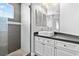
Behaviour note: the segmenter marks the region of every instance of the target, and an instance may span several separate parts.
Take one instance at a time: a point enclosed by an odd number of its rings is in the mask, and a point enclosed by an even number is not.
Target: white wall
[[[79,35],[79,3],[62,3],[64,4],[60,4],[60,32],[62,32],[70,34]]]
[[[22,24],[21,29],[21,49],[28,53],[30,52],[30,11],[29,4],[21,4],[21,20]]]

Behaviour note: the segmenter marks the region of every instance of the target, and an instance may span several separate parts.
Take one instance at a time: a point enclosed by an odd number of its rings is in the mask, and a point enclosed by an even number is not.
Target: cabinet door
[[[44,45],[44,56],[54,56],[54,47],[48,46],[49,45]]]
[[[72,51],[63,47],[56,47],[56,55],[59,56],[75,56],[75,55],[74,51]]]
[[[43,55],[43,45],[40,41],[38,37],[36,37],[35,40],[35,52],[41,55]]]
[[[44,56],[51,56],[52,54],[52,47],[47,45],[44,45]]]
[[[52,48],[52,56],[56,55],[55,54],[55,51],[53,46]]]
[[[58,49],[57,49],[56,53],[58,53],[55,55],[60,56],[73,56],[75,55],[69,52]]]
[[[48,39],[47,38],[44,42],[45,46],[44,44],[44,55],[47,56],[53,56],[54,54],[54,40]]]
[[[35,52],[41,55],[43,55],[43,44],[38,42],[36,42],[35,47]]]

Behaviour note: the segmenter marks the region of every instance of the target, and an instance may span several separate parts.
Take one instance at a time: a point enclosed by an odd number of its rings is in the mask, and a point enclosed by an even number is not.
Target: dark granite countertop
[[[34,35],[35,36],[46,38],[52,39],[55,40],[63,41],[73,43],[79,44],[79,36],[76,36],[68,34],[63,33],[55,32],[55,35],[53,36],[47,36],[39,35],[38,32],[35,32]]]

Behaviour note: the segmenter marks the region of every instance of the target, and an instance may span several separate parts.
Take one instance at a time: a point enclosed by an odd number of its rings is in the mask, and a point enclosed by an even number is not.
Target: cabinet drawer
[[[44,42],[45,38],[39,37],[35,37],[35,41]]]
[[[44,47],[42,43],[36,42],[35,45],[35,52],[41,55],[43,55],[43,47]]]
[[[56,41],[56,46],[65,47],[63,48],[74,50],[79,51],[79,44],[77,44],[66,42],[60,41]]]
[[[48,39],[47,38],[44,42],[44,44],[51,46],[54,46],[54,40]]]
[[[51,43],[49,44],[54,44],[54,40],[48,39],[46,38],[44,41],[44,43],[49,43],[47,44]]]

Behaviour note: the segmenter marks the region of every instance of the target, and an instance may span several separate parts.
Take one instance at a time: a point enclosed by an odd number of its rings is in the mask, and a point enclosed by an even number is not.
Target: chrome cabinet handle
[[[57,49],[57,47],[53,47],[56,49]]]
[[[66,45],[63,46],[66,47]]]
[[[39,37],[38,40],[40,40]]]
[[[46,44],[42,43],[40,44],[44,45]]]
[[[48,40],[47,42],[49,42]]]
[[[45,45],[44,42],[43,45]]]

